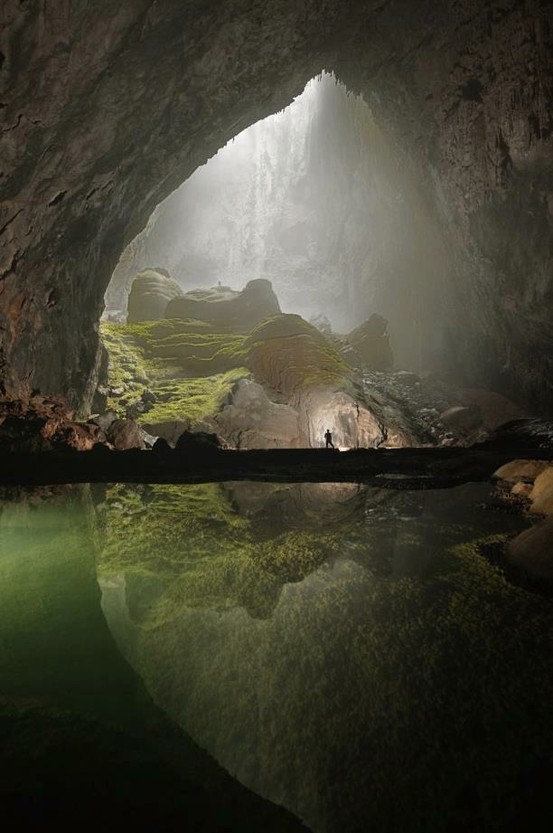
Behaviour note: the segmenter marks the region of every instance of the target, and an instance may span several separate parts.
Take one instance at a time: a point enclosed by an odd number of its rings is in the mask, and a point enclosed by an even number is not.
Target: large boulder
[[[299,419],[298,412],[290,406],[273,402],[269,399],[262,386],[248,379],[242,379],[236,385],[226,405],[215,418],[218,430],[235,448],[287,448],[301,446]]]
[[[538,514],[553,515],[553,466],[550,465],[538,474],[534,482],[533,488],[529,496],[531,501],[530,512]]]
[[[346,336],[346,344],[351,347],[358,358],[360,365],[372,370],[383,371],[390,370],[393,366],[394,359],[387,331],[388,323],[386,319],[374,312],[368,319]]]
[[[494,473],[493,477],[504,482],[516,484],[520,482],[529,483],[533,483],[537,476],[541,474],[549,465],[546,461],[534,460],[516,459],[503,465]]]
[[[194,290],[171,300],[167,306],[165,313],[166,318],[198,319],[225,329],[240,331],[247,331],[269,316],[280,313],[280,306],[270,281],[263,279],[250,280],[241,292],[223,286]]]
[[[506,556],[510,565],[535,582],[543,583],[549,588],[553,587],[553,517],[549,517],[543,521],[529,528],[511,540],[507,546]]]
[[[334,341],[298,315],[292,314],[281,314],[273,316],[259,324],[245,341],[245,346],[248,351],[247,366],[265,386],[282,394],[295,406],[297,396],[307,389],[317,387],[341,388],[351,386],[352,368],[346,363]]]
[[[126,419],[117,419],[111,423],[107,431],[107,439],[113,446],[117,450],[143,449],[145,445],[143,434],[140,428],[134,421]]]
[[[166,307],[171,300],[182,295],[182,289],[169,275],[165,270],[158,268],[146,268],[137,275],[132,284],[128,300],[128,306],[127,323],[134,323],[145,321],[159,320],[165,317]]]
[[[464,405],[479,408],[483,425],[486,430],[493,430],[506,423],[525,418],[526,414],[520,406],[509,399],[495,392],[479,388],[466,388],[461,391],[461,398]]]

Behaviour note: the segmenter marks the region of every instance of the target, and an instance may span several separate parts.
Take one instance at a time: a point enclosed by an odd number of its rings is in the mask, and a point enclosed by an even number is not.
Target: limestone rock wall
[[[64,393],[84,408],[92,395],[94,370],[100,364],[97,328],[105,290],[122,250],[146,224],[153,209],[230,138],[257,120],[286,106],[322,68],[334,70],[350,89],[365,96],[394,161],[417,185],[428,210],[442,225],[446,248],[455,268],[445,279],[439,311],[407,304],[406,318],[418,315],[420,335],[435,334],[442,362],[475,383],[492,385],[544,411],[552,409],[553,227],[552,45],[553,9],[539,0],[459,0],[411,2],[407,0],[275,0],[230,0],[185,4],[178,0],[136,0],[117,6],[107,1],[53,0],[47,4],[6,0],[2,7],[0,110],[0,363],[3,389],[16,394],[31,387]],[[392,297],[398,290],[391,275],[384,285]]]

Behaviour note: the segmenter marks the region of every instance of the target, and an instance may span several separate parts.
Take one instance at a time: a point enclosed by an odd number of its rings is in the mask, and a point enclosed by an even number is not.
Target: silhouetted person
[[[328,428],[325,434],[324,433],[324,437],[326,444],[326,448],[333,448],[334,450],[334,445],[332,441],[332,434]]]

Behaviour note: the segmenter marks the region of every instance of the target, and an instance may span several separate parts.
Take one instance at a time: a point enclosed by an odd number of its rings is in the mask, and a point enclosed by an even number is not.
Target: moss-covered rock
[[[208,322],[213,325],[222,326],[229,329],[245,332],[267,317],[280,312],[280,307],[270,281],[262,279],[249,281],[240,293],[227,287],[219,286],[208,289],[197,289],[173,300],[167,305],[166,318],[193,318]]]
[[[281,314],[265,320],[253,330],[245,344],[248,349],[247,365],[259,380],[274,389],[290,397],[308,388],[328,386],[328,387],[349,388],[353,375],[353,371],[340,354],[338,346],[316,328],[297,315]]]
[[[127,319],[128,323],[156,320],[164,317],[166,308],[169,301],[174,298],[182,295],[182,289],[169,275],[165,270],[157,268],[148,268],[141,271],[133,281],[128,301],[128,314]]]
[[[204,322],[182,322],[163,321],[130,325],[102,324],[101,333],[109,354],[108,376],[109,380],[108,405],[120,418],[133,417],[150,432],[155,424],[160,432],[162,423],[180,420],[186,428],[200,426],[218,411],[237,381],[249,375],[248,370],[238,364],[243,338],[210,333]],[[198,372],[198,366],[204,368],[203,373]]]

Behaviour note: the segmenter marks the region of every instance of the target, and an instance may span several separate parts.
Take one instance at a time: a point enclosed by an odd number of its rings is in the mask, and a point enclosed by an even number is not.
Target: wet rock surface
[[[520,508],[529,513],[538,522],[508,542],[505,551],[506,563],[514,572],[514,578],[549,594],[553,593],[553,465],[550,459],[522,460],[517,459],[506,464],[497,470],[493,476],[499,481],[501,491]],[[526,432],[526,436],[535,442],[537,435],[542,440],[550,435],[547,425],[541,425],[541,431],[535,423],[530,426],[532,430]],[[551,449],[552,443],[547,447]]]

